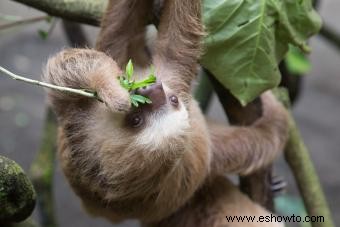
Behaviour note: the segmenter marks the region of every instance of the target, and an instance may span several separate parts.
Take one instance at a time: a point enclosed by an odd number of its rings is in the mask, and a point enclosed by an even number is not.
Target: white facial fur
[[[179,100],[179,107],[175,108],[167,104],[165,108],[166,114],[161,113],[159,114],[155,113],[153,117],[152,115],[153,120],[148,122],[148,124],[139,134],[135,142],[140,145],[157,147],[161,145],[162,142],[166,141],[166,138],[183,135],[189,127],[188,112],[186,108],[181,100]],[[163,89],[164,89],[168,99],[170,93],[170,89],[163,83]]]
[[[145,129],[141,131],[136,142],[141,145],[154,146],[160,146],[164,139],[172,136],[177,136],[185,133],[186,129],[189,128],[188,113],[185,107],[180,102],[180,110],[170,111],[166,114],[162,114],[156,117],[156,119],[150,122]]]

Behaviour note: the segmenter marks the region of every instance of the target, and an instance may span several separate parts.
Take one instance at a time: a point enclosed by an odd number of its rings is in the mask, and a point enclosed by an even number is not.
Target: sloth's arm
[[[121,87],[117,78],[121,73],[121,72],[116,63],[109,57],[103,53],[94,50],[86,49],[65,49],[49,59],[43,77],[44,81],[56,85],[79,89],[86,89],[97,92],[98,95],[113,112],[128,110],[130,106],[129,96],[128,92]],[[58,115],[60,115],[74,109],[79,109],[80,112],[82,108],[90,107],[94,103],[98,103],[97,100],[81,96],[50,89],[48,93],[50,98],[51,103]]]
[[[175,86],[171,86],[180,91],[189,92],[191,82],[196,77],[198,65],[198,60],[200,56],[201,40],[203,33],[201,18],[201,0],[193,0],[189,1],[185,0],[165,0],[162,11],[158,31],[158,37],[156,41],[156,44],[154,60],[157,69],[157,64],[162,65],[160,75],[169,82]],[[173,72],[171,73],[161,73],[168,70]]]
[[[145,42],[144,38],[145,34],[145,28],[152,14],[153,0],[110,0],[105,14],[102,20],[100,33],[97,40],[96,49],[105,52],[115,60],[118,64],[121,67],[125,66],[130,57],[133,61],[133,62],[143,67],[148,61],[147,53],[145,50]]]
[[[252,125],[248,127],[227,127],[212,123],[209,124],[209,128],[212,145],[212,171],[219,174],[228,173],[248,174],[269,164],[278,156],[283,149],[288,135],[288,116],[286,111],[270,92],[267,92],[261,96],[263,107],[263,116]]]

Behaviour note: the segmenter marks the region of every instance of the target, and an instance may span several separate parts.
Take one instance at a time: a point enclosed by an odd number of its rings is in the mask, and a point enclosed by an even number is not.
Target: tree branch
[[[107,6],[108,0],[11,0],[17,2],[18,2],[37,9],[45,12],[52,16],[61,17],[65,19],[87,24],[99,26],[101,18]]]
[[[65,32],[66,37],[70,46],[77,48],[82,48],[87,47],[91,44],[90,43],[86,36],[84,31],[79,23],[77,23],[65,20],[62,20],[62,25]]]
[[[56,90],[63,92],[66,92],[78,95],[84,96],[90,98],[94,98],[102,102],[102,100],[97,96],[95,92],[86,91],[86,90],[70,88],[61,86],[59,86],[43,82],[31,79],[21,76],[15,74],[4,68],[0,66],[0,72],[2,72],[12,78],[12,79],[24,82],[31,84],[40,86]]]
[[[11,223],[4,225],[7,227],[41,227],[36,223],[34,222],[32,218],[29,218],[24,221],[19,223]]]
[[[106,7],[108,0],[11,0],[17,2],[18,2],[37,9],[45,12],[52,16],[61,17],[70,21],[77,22],[98,26]],[[330,42],[340,49],[340,35],[335,32],[326,25],[324,24],[320,32],[320,34]],[[154,21],[157,25],[157,15],[155,15],[156,21]],[[317,2],[315,0],[315,5]]]
[[[32,184],[22,169],[18,164],[11,160],[5,157],[0,156],[0,226],[6,226],[10,223],[15,222],[19,222],[25,220],[32,212],[35,206],[36,195]]]
[[[213,75],[206,70],[206,74],[207,73],[218,96],[224,110],[227,115],[229,120],[231,124],[238,125],[249,125],[262,116],[262,104],[260,99],[257,99],[247,105],[248,106],[243,107],[235,97],[222,85],[215,79]],[[240,186],[241,190],[247,194],[254,201],[260,204],[270,210],[274,212],[273,197],[273,193],[271,189],[271,176],[272,169],[273,168],[269,167],[258,171],[250,175],[244,177],[240,177]]]
[[[324,222],[313,222],[312,225],[314,227],[334,227],[330,210],[327,203],[318,177],[316,172],[312,161],[309,155],[309,152],[305,145],[292,115],[290,113],[289,122],[289,138],[287,144],[285,148],[285,158],[291,169],[295,178],[296,183],[298,186],[300,193],[303,198],[304,204],[306,208],[307,212],[309,216],[321,216],[324,218]],[[275,89],[275,95],[286,107],[290,107],[290,102],[288,94],[286,89]]]

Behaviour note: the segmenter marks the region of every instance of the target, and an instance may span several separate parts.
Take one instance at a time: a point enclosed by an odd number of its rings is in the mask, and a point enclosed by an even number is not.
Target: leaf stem
[[[36,80],[31,79],[21,76],[15,74],[4,68],[0,66],[0,72],[7,75],[13,79],[31,84],[40,86],[56,90],[63,92],[66,92],[83,96],[97,99],[97,100],[102,102],[102,101],[97,95],[95,92],[85,91],[86,90],[72,88],[55,85],[49,83],[43,82]]]

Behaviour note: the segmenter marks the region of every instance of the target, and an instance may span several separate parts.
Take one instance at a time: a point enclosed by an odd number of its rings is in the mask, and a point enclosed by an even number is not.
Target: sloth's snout
[[[148,97],[152,102],[151,104],[145,105],[145,107],[151,107],[152,110],[156,110],[162,106],[166,104],[166,96],[163,88],[162,83],[158,82],[145,88],[142,88],[138,89],[136,93],[140,95]]]

